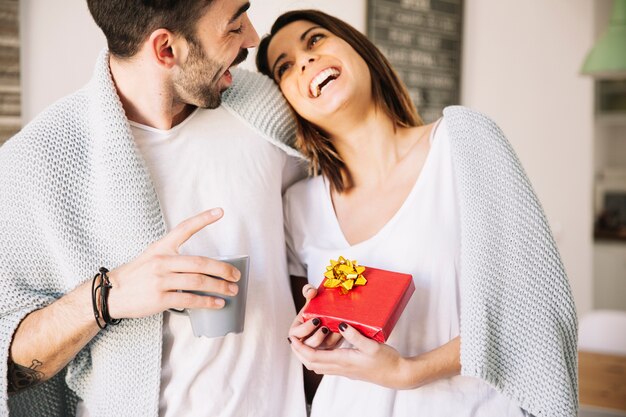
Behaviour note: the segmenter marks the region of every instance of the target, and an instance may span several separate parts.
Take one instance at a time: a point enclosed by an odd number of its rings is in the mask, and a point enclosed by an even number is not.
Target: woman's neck
[[[354,187],[375,187],[385,182],[398,163],[407,155],[415,141],[411,140],[410,129],[393,126],[394,122],[380,109],[373,109],[363,115],[349,119],[343,118],[340,123],[334,123],[332,129],[325,129],[332,139],[333,143],[351,175]]]

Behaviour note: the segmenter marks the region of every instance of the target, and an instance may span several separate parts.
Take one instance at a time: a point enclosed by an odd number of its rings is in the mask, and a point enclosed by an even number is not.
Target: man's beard
[[[218,108],[221,104],[221,95],[223,91],[218,84],[221,77],[226,70],[220,63],[212,59],[208,58],[197,41],[190,39],[189,42],[190,47],[188,58],[177,75],[174,80],[174,84],[176,99],[182,102],[202,108],[211,109]],[[241,49],[235,60],[228,66],[234,66],[244,61],[248,54],[247,49]]]

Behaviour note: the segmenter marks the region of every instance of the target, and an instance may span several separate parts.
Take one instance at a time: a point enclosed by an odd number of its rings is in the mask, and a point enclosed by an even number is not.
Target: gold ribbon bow
[[[351,261],[340,256],[338,260],[330,260],[330,265],[326,267],[326,271],[323,275],[327,278],[324,283],[324,287],[329,288],[339,288],[342,294],[348,293],[355,286],[365,285],[367,281],[362,274],[366,268],[362,266],[359,266],[356,260]]]

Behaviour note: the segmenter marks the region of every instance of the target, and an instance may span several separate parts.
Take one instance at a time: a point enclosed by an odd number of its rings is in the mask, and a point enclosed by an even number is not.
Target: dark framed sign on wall
[[[19,131],[21,127],[21,104],[19,40],[18,11],[19,0],[0,0],[0,146],[10,137]]]
[[[463,0],[368,0],[368,36],[381,50],[389,60],[407,87],[420,115],[427,124],[440,118],[443,107],[459,103],[461,61]]]

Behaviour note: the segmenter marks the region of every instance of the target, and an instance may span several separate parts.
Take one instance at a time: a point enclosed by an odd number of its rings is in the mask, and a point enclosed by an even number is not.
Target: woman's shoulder
[[[443,117],[449,120],[454,119],[479,120],[493,122],[490,117],[481,112],[466,106],[458,105],[451,105],[453,106],[448,106],[443,109]]]
[[[443,117],[450,132],[453,137],[470,135],[472,134],[504,136],[500,128],[493,119],[481,112],[464,106],[450,106],[443,109]]]

